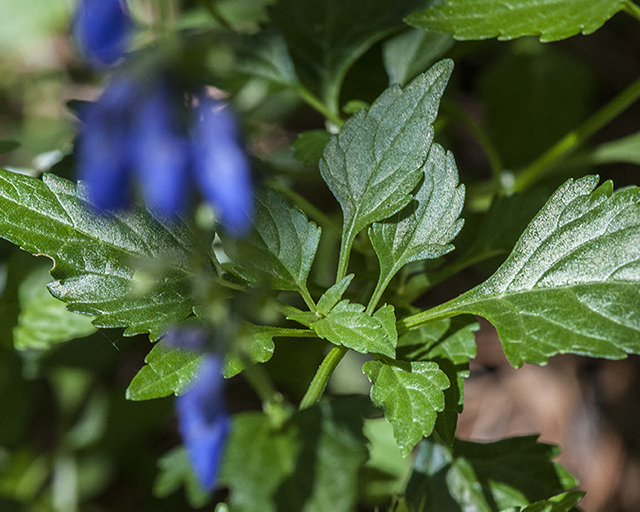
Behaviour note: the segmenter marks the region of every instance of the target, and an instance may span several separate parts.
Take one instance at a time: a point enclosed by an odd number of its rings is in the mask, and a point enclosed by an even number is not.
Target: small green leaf
[[[241,272],[252,280],[267,279],[275,290],[306,290],[306,281],[313,262],[320,238],[321,230],[316,224],[308,220],[304,213],[297,208],[290,207],[280,195],[271,189],[256,195],[254,217],[255,230],[247,240],[239,244],[231,254],[232,259],[241,263]],[[235,247],[231,243],[228,247]]]
[[[126,399],[135,401],[146,400],[168,396],[174,393],[178,395],[184,392],[192,382],[199,368],[203,356],[200,352],[168,348],[161,342],[155,345],[145,358],[146,365],[136,374],[126,391]]]
[[[536,502],[522,509],[518,509],[519,512],[568,512],[575,511],[574,506],[578,504],[585,495],[587,493],[580,491],[571,491],[549,498],[549,499]]]
[[[70,310],[95,316],[94,326],[107,328],[126,327],[125,335],[149,333],[153,339],[159,337],[165,325],[183,319],[192,311],[189,274],[187,268],[189,242],[183,226],[165,224],[141,209],[131,213],[98,216],[93,213],[82,188],[52,174],[45,174],[42,180],[0,170],[0,235],[33,254],[50,256],[55,262],[51,274],[56,280],[48,286],[53,296],[68,303]],[[133,290],[134,274],[133,258],[152,258],[173,263],[169,271],[149,289],[139,293]]]
[[[300,134],[297,139],[293,142],[292,147],[294,150],[294,157],[309,166],[313,165],[317,165],[322,157],[324,149],[331,137],[331,134],[325,130],[311,130]]]
[[[543,42],[560,40],[581,33],[586,35],[596,31],[610,18],[624,7],[624,0],[508,0],[447,0],[446,5],[439,5],[407,17],[405,21],[411,25],[435,31],[452,33],[457,40],[496,38],[506,40],[528,35],[538,35]]]
[[[419,445],[413,466],[413,472],[406,488],[405,495],[409,504],[426,512],[458,512],[462,510],[472,510],[480,512],[491,512],[511,507],[522,507],[572,488],[578,483],[563,467],[550,461],[560,453],[558,447],[537,442],[537,435],[505,439],[490,443],[476,443],[456,439],[452,448],[440,444],[431,438],[425,439]]]
[[[237,341],[241,349],[246,350],[249,359],[254,363],[263,363],[268,361],[272,357],[275,347],[273,340],[274,334],[273,330],[268,328],[249,324],[245,324],[241,337]],[[228,379],[240,373],[244,368],[243,364],[237,356],[230,352],[226,357],[223,372],[224,377]]]
[[[179,488],[184,486],[186,490],[186,497],[190,506],[197,509],[202,507],[211,501],[211,495],[200,487],[196,477],[191,468],[185,448],[180,446],[167,453],[158,460],[159,472],[154,483],[153,490],[153,495],[159,498],[164,498],[176,492]]]
[[[559,188],[529,225],[505,262],[488,280],[461,296],[430,311],[437,314],[447,311],[444,316],[463,312],[484,316],[496,327],[508,359],[516,367],[525,362],[544,364],[550,356],[560,353],[574,353],[593,357],[622,358],[629,353],[640,353],[640,322],[637,313],[640,308],[640,189],[633,187],[614,192],[610,181],[596,189],[598,177],[590,176],[575,181],[571,179]]]
[[[371,398],[374,403],[384,408],[386,418],[392,424],[396,441],[405,456],[409,454],[411,450],[424,436],[428,436],[433,430],[438,412],[444,410],[445,400],[443,391],[449,387],[449,380],[435,362],[405,362],[395,361],[393,365],[378,361],[369,361],[363,365],[363,370],[372,383]]]
[[[603,144],[594,149],[591,157],[595,163],[601,164],[608,163],[616,163],[620,162],[640,165],[640,131],[626,137]]]
[[[452,62],[447,60],[437,63],[403,89],[396,85],[388,89],[374,102],[369,111],[361,111],[346,122],[339,133],[331,138],[325,149],[320,165],[321,174],[342,207],[344,218],[342,243],[344,252],[350,248],[356,235],[369,224],[385,219],[402,209],[411,199],[411,193],[423,178],[422,167],[426,159],[433,140],[433,125],[441,96],[452,70]]]
[[[389,357],[395,357],[395,348],[397,341],[397,332],[395,326],[395,316],[393,312],[393,306],[388,305],[381,309],[372,316],[365,313],[362,305],[343,300],[334,307],[326,317],[312,324],[311,328],[321,337],[337,345],[341,345],[363,353],[376,353],[385,355]]]
[[[227,443],[220,484],[229,486],[231,491],[229,504],[232,510],[242,512],[274,512],[278,510],[290,510],[350,512],[355,508],[360,470],[366,459],[366,439],[362,433],[364,418],[373,412],[369,400],[362,397],[348,397],[322,402],[315,406],[296,413],[287,424],[280,429],[273,426],[267,415],[256,413],[242,413],[234,416],[230,437]]]
[[[369,237],[380,262],[380,273],[378,289],[383,290],[396,273],[406,264],[418,260],[437,258],[455,249],[449,242],[458,234],[464,222],[458,218],[464,202],[464,185],[458,185],[458,174],[453,155],[445,150],[438,144],[433,144],[423,168],[424,180],[414,198],[406,207],[385,221],[374,223],[369,230]]]
[[[48,270],[41,268],[31,273],[20,285],[19,296],[21,311],[18,317],[18,324],[13,328],[14,345],[17,350],[47,350],[56,344],[76,338],[84,337],[94,333],[96,329],[92,324],[92,317],[71,312],[67,310],[64,303],[52,297],[46,286],[51,280]]]
[[[474,332],[479,329],[479,325],[472,316],[460,316],[453,319],[446,319],[429,324],[416,331],[411,331],[403,335],[399,340],[397,350],[398,360],[427,361],[434,361],[446,375],[452,385],[444,391],[445,401],[445,407],[443,411],[439,412],[436,420],[435,429],[442,441],[449,446],[453,444],[457,423],[458,416],[462,411],[464,399],[464,381],[469,375],[469,359],[476,357],[476,346]]]
[[[325,316],[331,311],[340,300],[354,277],[354,274],[349,274],[343,279],[328,289],[319,300],[317,304],[318,311]]]
[[[411,29],[385,41],[383,45],[383,59],[385,68],[389,77],[389,85],[397,84],[404,85],[439,59],[453,46],[454,41],[451,35],[428,31],[420,29]]]
[[[298,80],[287,46],[282,34],[273,29],[264,29],[254,35],[232,35],[232,44],[235,43],[238,59],[236,69],[240,72],[263,78],[280,85],[291,86],[295,85]]]
[[[21,146],[18,142],[14,141],[0,140],[0,154],[2,154],[10,152]]]

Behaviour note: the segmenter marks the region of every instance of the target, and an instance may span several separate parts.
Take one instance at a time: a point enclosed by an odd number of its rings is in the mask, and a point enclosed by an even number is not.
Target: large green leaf
[[[371,0],[364,3],[357,0],[319,0],[304,2],[293,0],[281,0],[270,8],[271,20],[278,26],[285,36],[299,75],[303,83],[336,111],[342,82],[347,71],[356,60],[375,43],[394,31],[402,28],[402,17],[420,8],[425,8],[432,3],[426,0],[409,0],[401,3],[391,0]]]
[[[389,357],[395,357],[395,349],[397,342],[397,333],[395,325],[396,320],[393,306],[387,305],[381,308],[372,316],[367,314],[363,305],[343,300],[336,305],[324,318],[311,324],[311,328],[321,337],[337,345],[342,345],[362,353],[376,353],[385,355]]]
[[[247,240],[235,246],[234,259],[242,264],[241,272],[252,280],[266,279],[275,290],[306,290],[306,281],[313,262],[320,238],[321,230],[316,224],[308,220],[304,213],[296,207],[290,207],[280,195],[271,189],[256,195],[254,217],[255,230]]]
[[[370,224],[387,218],[406,206],[411,199],[411,193],[423,177],[422,166],[427,158],[433,139],[433,122],[436,116],[440,98],[452,70],[452,61],[445,60],[436,64],[425,73],[419,76],[403,89],[396,85],[388,89],[374,102],[369,111],[362,110],[345,123],[339,134],[333,136],[326,147],[320,165],[322,176],[341,205],[344,215],[342,248],[349,248],[358,232]]]
[[[560,353],[573,353],[595,357],[624,358],[629,353],[640,353],[640,199],[640,189],[633,187],[614,192],[610,181],[596,189],[598,177],[590,176],[575,181],[570,180],[560,187],[529,225],[505,262],[488,280],[466,293],[430,311],[409,319],[408,324],[419,318],[434,318],[460,313],[469,313],[483,316],[496,326],[507,357],[513,365],[519,366],[524,362],[544,364],[550,356]]]
[[[378,288],[383,290],[396,273],[406,264],[418,260],[437,258],[455,249],[449,242],[458,234],[464,221],[458,218],[464,202],[464,185],[458,186],[458,174],[453,155],[445,150],[438,144],[433,144],[423,168],[424,180],[414,198],[406,207],[385,221],[374,223],[369,230],[369,237],[380,262],[380,274]]]
[[[550,461],[559,454],[559,448],[551,445],[538,443],[536,435],[505,439],[490,443],[478,443],[456,440],[452,449],[427,438],[420,443],[414,462],[412,475],[407,485],[406,496],[409,503],[425,512],[458,512],[462,510],[478,512],[496,512],[509,507],[526,506],[534,502],[549,498],[557,493],[573,488],[577,482],[563,467]]]
[[[51,280],[48,270],[44,268],[37,268],[20,284],[19,297],[21,311],[18,317],[18,324],[13,328],[14,346],[19,350],[46,350],[56,344],[76,338],[88,336],[97,330],[91,323],[92,317],[71,312],[66,309],[64,303],[57,300],[51,296],[46,287]]]
[[[374,403],[384,408],[385,416],[393,426],[395,440],[405,456],[409,454],[411,450],[424,436],[428,436],[433,430],[438,412],[444,411],[445,401],[443,391],[450,386],[449,380],[436,363],[419,361],[411,362],[392,361],[388,363],[375,360],[363,364],[363,371],[372,382],[371,398]]]
[[[410,15],[405,19],[409,24],[431,30],[452,33],[458,39],[483,39],[495,37],[506,40],[528,35],[539,35],[542,42],[554,41],[570,37],[579,33],[588,34],[595,31],[624,6],[624,0],[511,0],[507,2],[502,0],[447,0],[446,4],[433,7],[425,11]]]
[[[70,310],[95,316],[93,323],[98,327],[126,327],[125,334],[131,335],[149,332],[153,338],[158,337],[167,323],[178,321],[191,313],[190,280],[186,266],[188,239],[183,228],[161,222],[146,211],[138,210],[132,213],[97,215],[93,213],[81,187],[51,174],[45,174],[42,181],[0,169],[0,235],[33,254],[49,256],[55,262],[51,274],[56,280],[48,288],[56,298],[68,303]],[[173,262],[172,267],[162,279],[144,291],[133,291],[134,277],[133,258],[154,258]]]
[[[457,424],[458,414],[462,412],[464,397],[464,381],[469,375],[469,359],[476,357],[476,346],[474,332],[479,329],[479,325],[472,316],[460,316],[453,319],[446,319],[431,323],[418,330],[409,332],[400,337],[397,349],[398,359],[414,361],[434,361],[446,375],[452,385],[444,391],[445,403],[444,410],[439,412],[436,420],[435,429],[442,441],[449,445],[453,443]]]
[[[355,507],[360,469],[367,457],[366,439],[362,433],[364,418],[373,412],[369,400],[363,397],[346,397],[322,402],[315,406],[296,413],[283,428],[275,427],[266,415],[255,413],[243,413],[234,416],[233,425],[227,445],[220,483],[231,487],[230,508],[241,512],[273,512],[277,510],[291,511],[322,512],[326,511],[351,512]]]

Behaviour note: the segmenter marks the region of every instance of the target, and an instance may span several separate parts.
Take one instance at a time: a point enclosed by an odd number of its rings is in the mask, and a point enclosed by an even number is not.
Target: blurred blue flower
[[[177,397],[177,407],[179,428],[190,462],[199,482],[204,489],[211,490],[215,487],[218,469],[223,453],[224,443],[230,427],[230,417],[226,410],[224,400],[224,379],[222,373],[222,361],[220,357],[215,355],[207,355],[201,365],[196,381],[184,394]]]
[[[73,29],[76,43],[89,61],[95,64],[102,64],[107,65],[112,64],[123,56],[125,51],[131,26],[131,21],[125,0],[80,0],[77,10]]]
[[[95,103],[87,105],[80,114],[82,125],[78,139],[77,158],[79,178],[87,184],[90,198],[97,208],[104,210],[122,208],[130,203],[129,182],[135,177],[149,207],[161,215],[170,216],[186,209],[188,193],[194,188],[214,207],[227,231],[234,236],[243,236],[249,231],[252,196],[249,161],[241,146],[235,120],[228,106],[222,102],[200,95],[193,98],[194,107],[187,106],[184,92],[175,86],[171,80],[160,77],[144,81],[121,75],[114,79]]]

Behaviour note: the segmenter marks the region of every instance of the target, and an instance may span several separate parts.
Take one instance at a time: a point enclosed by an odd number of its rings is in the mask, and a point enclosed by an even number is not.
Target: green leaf
[[[237,71],[266,79],[274,83],[286,86],[294,86],[298,80],[286,43],[281,33],[276,30],[267,28],[254,35],[232,35],[232,44],[235,44],[238,57],[236,67]]]
[[[505,439],[490,443],[475,443],[456,439],[452,449],[427,438],[420,443],[413,466],[413,472],[405,490],[407,501],[416,508],[423,506],[423,512],[458,512],[462,510],[473,510],[477,512],[492,512],[510,507],[526,506],[534,502],[551,497],[555,494],[573,488],[577,482],[561,465],[550,461],[560,452],[558,447],[536,442],[537,435]]]
[[[18,148],[20,145],[17,141],[0,140],[0,154],[2,154],[10,152]]]
[[[341,206],[344,214],[343,237],[343,250],[350,248],[357,233],[371,223],[385,219],[397,212],[409,203],[412,192],[423,177],[422,167],[427,157],[433,138],[433,125],[442,93],[452,70],[452,61],[441,61],[413,81],[404,89],[394,86],[386,90],[374,103],[368,111],[361,111],[346,122],[339,133],[331,138],[325,149],[320,165],[321,174]]]
[[[317,302],[318,312],[326,316],[336,305],[340,300],[354,277],[354,274],[349,274],[343,279],[328,289]]]
[[[50,256],[55,262],[51,274],[56,280],[48,286],[53,296],[68,303],[71,311],[94,315],[94,326],[107,328],[126,327],[125,335],[149,333],[153,339],[159,337],[165,325],[182,319],[191,312],[190,278],[186,266],[188,258],[188,241],[185,230],[180,226],[169,226],[142,210],[124,214],[97,216],[91,212],[84,190],[68,181],[51,174],[45,174],[42,180],[0,170],[0,235],[33,254]],[[153,258],[174,263],[168,273],[148,290],[135,292],[133,258]]]
[[[453,319],[446,319],[429,324],[416,331],[411,331],[401,336],[398,342],[397,352],[399,360],[430,361],[437,363],[440,369],[445,373],[452,385],[444,391],[445,401],[444,410],[439,412],[436,420],[435,429],[442,441],[448,445],[453,444],[457,424],[458,414],[462,413],[464,398],[464,380],[469,377],[469,359],[476,357],[476,346],[474,332],[478,330],[480,326],[472,316],[460,316]]]
[[[544,364],[550,356],[560,353],[574,353],[593,357],[624,358],[629,353],[640,353],[640,321],[637,313],[640,307],[640,189],[633,187],[614,192],[610,181],[596,189],[598,177],[590,176],[577,180],[569,180],[555,193],[529,225],[505,262],[487,281],[455,299],[430,311],[429,316],[450,316],[457,313],[470,313],[485,317],[496,327],[508,359],[516,367],[525,362]]]
[[[395,326],[394,306],[387,305],[380,309],[372,316],[365,314],[363,305],[343,300],[336,305],[324,318],[311,324],[311,328],[321,337],[335,344],[344,346],[362,353],[376,353],[385,355],[389,357],[395,357],[395,349],[397,341],[397,332]]]
[[[507,2],[500,0],[447,0],[446,5],[439,5],[407,17],[406,21],[411,25],[435,31],[452,33],[457,40],[496,38],[506,40],[528,35],[538,35],[543,42],[560,40],[581,33],[586,35],[595,31],[616,13],[624,7],[624,0],[511,0]]]
[[[203,355],[199,352],[168,348],[161,342],[154,346],[145,358],[146,365],[136,374],[126,391],[126,399],[135,401],[146,400],[167,396],[174,393],[178,395],[185,392],[198,371]]]
[[[396,273],[406,264],[418,260],[437,258],[455,249],[449,242],[458,234],[464,222],[458,218],[464,202],[464,185],[458,186],[458,174],[453,155],[445,150],[438,144],[433,144],[423,168],[424,180],[414,198],[405,208],[383,222],[374,223],[369,230],[369,237],[380,262],[380,273],[378,289],[383,290]]]
[[[420,29],[412,29],[393,37],[383,43],[383,59],[385,68],[389,77],[389,85],[395,84],[404,85],[439,59],[453,46],[455,40],[448,34],[431,32]]]
[[[167,453],[158,460],[159,472],[154,483],[153,490],[154,497],[164,498],[174,493],[181,487],[185,487],[187,500],[190,506],[194,508],[201,508],[206,504],[211,501],[211,495],[200,487],[196,477],[191,468],[185,448],[180,446]]]
[[[300,134],[297,139],[293,142],[292,147],[294,150],[294,157],[309,166],[313,165],[317,165],[323,154],[324,149],[331,137],[331,134],[325,130],[311,130]]]
[[[274,289],[283,290],[306,290],[306,281],[313,262],[320,238],[321,228],[307,218],[300,209],[290,207],[280,195],[271,189],[256,195],[254,217],[255,230],[245,242],[240,243],[230,255],[236,261],[241,261],[241,272],[251,280],[267,279]],[[233,244],[227,246],[233,248]]]
[[[424,436],[428,436],[433,430],[437,413],[444,410],[445,402],[443,390],[449,387],[449,380],[436,363],[419,361],[409,362],[394,361],[393,365],[378,361],[369,361],[363,365],[363,370],[372,383],[371,398],[374,403],[384,408],[385,416],[393,426],[395,440],[405,456],[409,454],[411,450]]]
[[[366,439],[362,433],[364,417],[373,412],[369,400],[363,397],[346,397],[322,402],[296,414],[281,430],[273,426],[267,416],[257,413],[243,413],[234,416],[230,437],[227,444],[220,483],[231,488],[229,505],[231,509],[241,512],[274,512],[278,510],[298,510],[312,512],[334,511],[339,512],[350,512],[355,508],[360,470],[367,457]]]
[[[310,2],[301,2],[294,0],[281,0],[270,7],[271,20],[280,28],[286,39],[299,76],[304,84],[321,98],[334,112],[338,112],[337,104],[343,79],[347,72],[354,62],[378,41],[403,26],[402,17],[430,3],[423,0],[410,0],[403,2],[397,2],[390,0],[371,0],[365,3],[355,0],[318,0]]]
[[[620,162],[640,165],[640,131],[626,137],[603,144],[595,148],[591,156],[594,162],[599,164],[610,163],[616,163]]]
[[[18,324],[13,328],[14,345],[17,350],[46,350],[57,344],[76,338],[84,337],[94,333],[97,329],[91,324],[92,317],[71,312],[67,310],[64,303],[52,297],[47,289],[47,285],[51,280],[48,270],[43,267],[32,272],[20,285],[19,296],[21,311],[18,317]]]
[[[244,324],[241,335],[236,342],[240,349],[245,350],[249,359],[254,363],[263,363],[268,361],[272,356],[275,350],[275,346],[273,341],[274,333],[273,329],[266,327],[258,326],[250,324]],[[223,370],[224,377],[228,379],[236,375],[242,371],[244,367],[239,357],[232,352],[227,354]]]
[[[581,491],[571,491],[553,497],[546,500],[536,502],[520,510],[520,512],[569,512],[577,510],[573,507],[583,498],[586,493]]]

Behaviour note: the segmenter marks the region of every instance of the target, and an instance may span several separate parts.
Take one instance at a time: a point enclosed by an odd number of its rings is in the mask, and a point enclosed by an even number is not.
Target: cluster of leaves
[[[504,197],[509,190],[500,166],[490,198],[497,195],[474,241],[446,266],[441,266],[461,228],[465,193],[453,155],[434,140],[438,109],[453,68],[452,60],[440,60],[456,39],[513,38],[532,34],[547,42],[594,31],[621,9],[637,15],[636,4],[623,0],[474,1],[470,0],[375,2],[282,0],[268,7],[255,1],[256,12],[240,21],[263,22],[256,33],[225,32],[210,40],[214,51],[229,50],[231,65],[211,69],[219,84],[241,96],[255,84],[266,84],[269,92],[290,92],[325,116],[328,130],[304,131],[293,145],[297,162],[314,166],[341,209],[341,226],[331,205],[325,213],[294,191],[286,172],[276,169],[257,192],[253,231],[247,239],[238,242],[220,233],[203,243],[199,223],[166,222],[142,208],[130,212],[96,216],[81,185],[50,173],[38,179],[0,170],[0,235],[28,252],[52,258],[51,284],[39,268],[3,299],[5,309],[16,296],[20,307],[12,340],[17,350],[42,351],[68,340],[92,334],[96,328],[120,328],[126,337],[145,333],[155,342],[167,328],[195,318],[207,321],[241,302],[262,305],[262,315],[250,312],[230,331],[235,337],[228,350],[224,377],[253,372],[277,356],[274,338],[326,340],[331,347],[296,412],[286,405],[269,403],[264,412],[235,413],[219,484],[229,487],[231,510],[352,510],[360,501],[385,502],[391,495],[403,494],[395,510],[562,511],[570,511],[582,497],[571,474],[551,460],[559,450],[527,436],[482,445],[454,438],[475,345],[476,314],[496,325],[507,358],[515,366],[546,363],[553,354],[568,353],[615,359],[640,351],[640,188],[618,189],[594,176],[568,180],[547,199],[532,191],[524,207],[519,196]],[[183,393],[196,375],[201,354],[164,346],[156,342],[126,390],[127,399],[139,401]],[[508,256],[499,268],[479,285],[449,301],[425,311],[414,307],[414,300],[451,273],[500,254]],[[154,493],[166,497],[184,484],[191,505],[204,506],[212,497],[198,488],[181,447],[163,456]],[[371,100],[366,92],[341,108],[351,69],[377,44],[391,85]],[[321,397],[333,369],[349,350],[366,356],[362,371],[371,382],[370,397]],[[598,148],[586,156],[591,162],[638,161],[637,135]],[[515,183],[530,183],[532,172],[549,172],[538,164],[515,174]],[[415,453],[408,481],[403,457]],[[203,40],[188,31],[184,40],[201,46]],[[263,158],[264,168],[278,167],[276,159]],[[0,151],[11,151],[15,144],[0,143]],[[413,28],[402,32],[403,16]],[[504,227],[505,214],[515,221]]]

